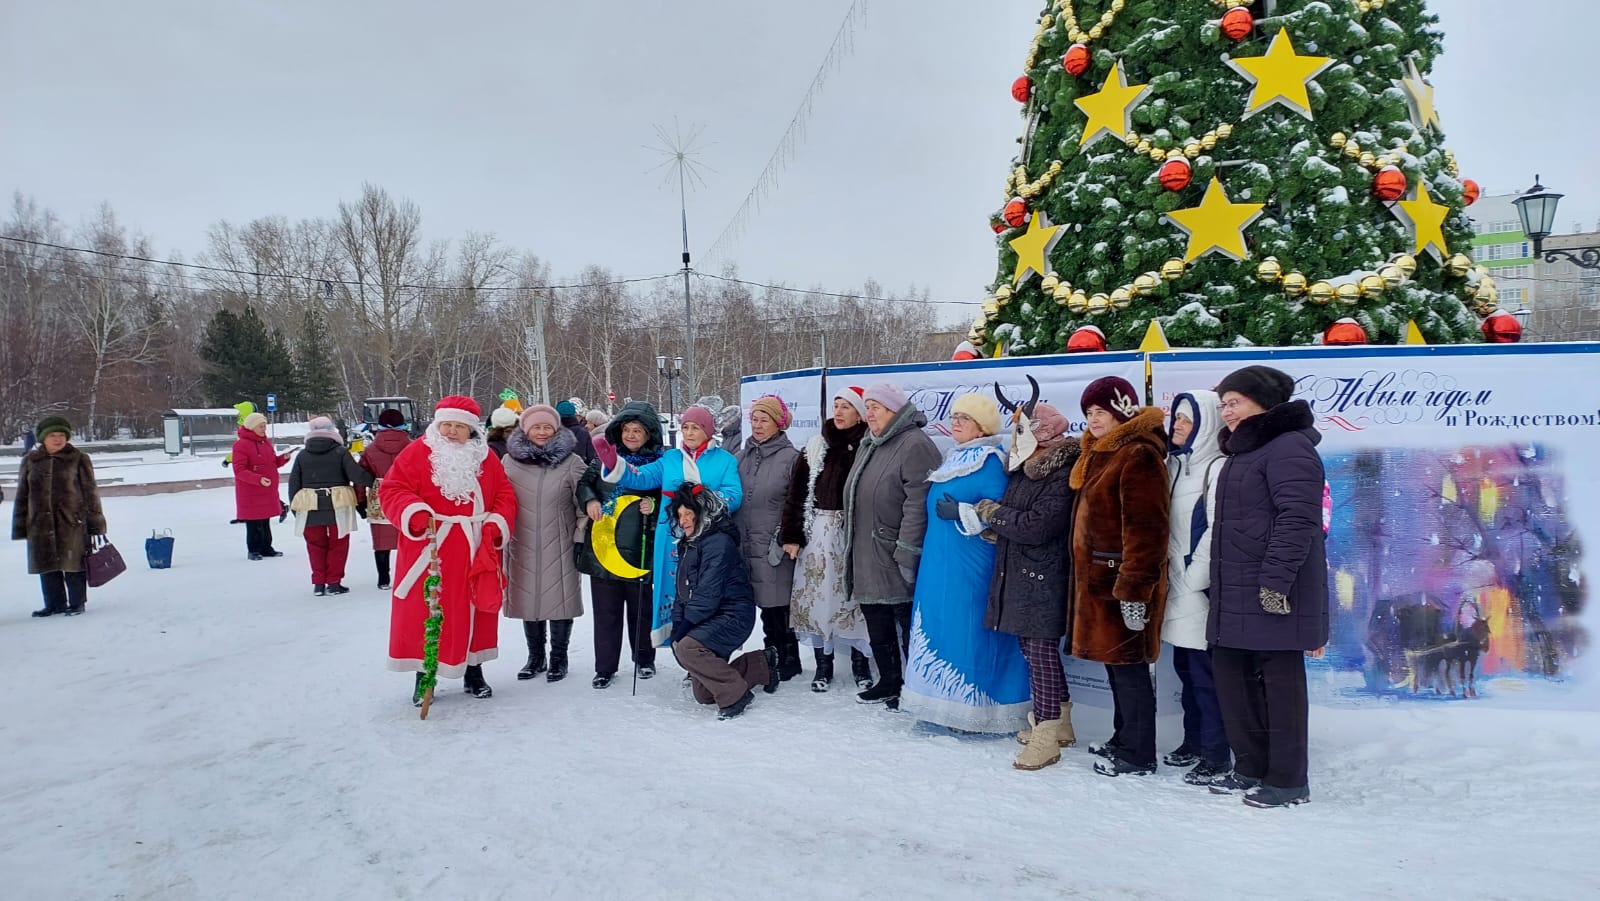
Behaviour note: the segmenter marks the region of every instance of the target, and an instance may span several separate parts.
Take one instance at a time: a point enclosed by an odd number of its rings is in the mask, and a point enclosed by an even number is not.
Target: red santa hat
[[[952,361],[967,361],[979,359],[979,354],[975,346],[969,340],[963,340],[957,347],[952,357]]]
[[[863,387],[849,386],[838,389],[833,396],[833,400],[843,400],[853,407],[859,416],[864,419],[866,416],[866,412]]]
[[[453,395],[442,398],[435,407],[433,419],[437,422],[456,422],[476,428],[481,426],[482,420],[481,408],[472,398],[459,395]]]
[[[1103,352],[1107,350],[1107,340],[1102,330],[1092,325],[1085,325],[1075,330],[1069,338],[1066,348],[1066,353],[1095,352]]]

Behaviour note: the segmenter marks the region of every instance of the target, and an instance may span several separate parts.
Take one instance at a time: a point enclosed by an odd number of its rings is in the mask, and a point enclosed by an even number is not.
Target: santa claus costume
[[[515,493],[498,459],[488,451],[478,404],[466,396],[452,396],[441,399],[423,438],[407,446],[394,461],[379,489],[381,507],[400,531],[394,580],[388,668],[420,673],[424,670],[424,633],[428,610],[424,595],[431,541],[437,545],[440,581],[438,596],[443,618],[438,645],[438,677],[465,677],[467,692],[486,698],[492,693],[482,677],[481,664],[497,657],[497,625],[505,587],[500,555],[517,512]],[[452,440],[440,427],[451,422],[468,429],[466,441]],[[413,703],[420,703],[420,693],[414,693]]]

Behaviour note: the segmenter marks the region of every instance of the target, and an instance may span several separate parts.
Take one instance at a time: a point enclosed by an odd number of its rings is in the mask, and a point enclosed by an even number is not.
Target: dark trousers
[[[45,608],[55,613],[82,609],[86,601],[87,585],[87,573],[83,571],[75,572],[52,571],[39,574]]]
[[[765,647],[785,648],[792,641],[797,641],[794,631],[790,627],[791,606],[787,605],[760,609],[760,619],[762,624]]]
[[[880,675],[880,685],[896,689],[903,685],[903,655],[907,654],[911,620],[912,604],[907,602],[894,604],[862,603],[860,607],[867,625],[869,640]]]
[[[306,526],[304,532],[312,573],[312,584],[341,584],[344,577],[350,542],[349,534],[339,537],[336,525],[322,526]]]
[[[692,691],[696,701],[702,704],[714,703],[724,709],[741,699],[749,691],[766,683],[770,676],[765,651],[752,651],[744,653],[730,662],[692,637],[686,636],[672,643],[672,651],[679,664],[690,674]]]
[[[271,523],[271,519],[245,520],[246,531],[247,552],[251,554],[267,555],[273,553]]]
[[[1233,752],[1235,773],[1259,780],[1271,787],[1296,788],[1308,786],[1308,704],[1303,651],[1296,650],[1260,651],[1213,647],[1212,660],[1217,695],[1229,745]]]
[[[594,619],[595,670],[597,674],[611,675],[617,671],[621,653],[624,629],[626,629],[634,666],[655,666],[655,649],[651,643],[649,617],[652,611],[652,585],[650,581],[627,582],[591,577],[590,582]]]
[[[380,585],[388,585],[391,581],[391,551],[385,550],[374,551],[374,558]]]
[[[1130,764],[1141,767],[1154,767],[1156,763],[1156,703],[1154,687],[1149,665],[1142,663],[1121,665],[1105,665],[1114,701],[1114,733],[1111,741],[1117,757]]]
[[[1181,700],[1183,712],[1184,737],[1182,744],[1196,750],[1203,759],[1209,763],[1225,765],[1229,759],[1229,746],[1214,682],[1211,658],[1208,651],[1174,646],[1173,664],[1182,685]]]

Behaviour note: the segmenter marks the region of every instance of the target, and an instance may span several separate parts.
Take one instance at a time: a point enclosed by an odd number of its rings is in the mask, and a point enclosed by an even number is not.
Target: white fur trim
[[[976,537],[982,533],[984,526],[977,514],[975,505],[963,502],[958,505],[959,519],[957,526],[958,532],[967,537]]]
[[[479,418],[468,411],[458,408],[445,407],[436,409],[434,413],[434,422],[454,422],[464,424],[475,428],[482,426]]]

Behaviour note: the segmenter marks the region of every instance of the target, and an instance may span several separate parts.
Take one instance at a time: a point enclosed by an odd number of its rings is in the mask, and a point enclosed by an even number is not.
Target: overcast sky
[[[412,0],[147,0],[0,0],[0,189],[19,189],[77,224],[104,200],[164,253],[198,254],[208,225],[220,219],[330,216],[368,180],[419,203],[428,237],[449,239],[477,229],[542,255],[562,277],[595,262],[627,275],[661,274],[679,266],[677,192],[655,172],[653,124],[703,125],[704,183],[689,194],[690,244],[698,258],[730,221],[792,118],[851,0],[774,3],[728,0],[623,3],[486,0],[458,3]],[[1021,126],[1008,86],[1020,70],[1041,0],[870,0],[850,52],[820,92],[795,156],[731,253],[743,277],[845,290],[873,277],[891,289],[926,286],[937,300],[974,300],[994,273],[995,250],[987,224]],[[1600,29],[1600,4],[1590,0],[1436,0],[1447,52],[1431,75],[1444,127],[1463,171],[1491,193],[1525,189],[1536,172],[1564,194],[1559,231],[1600,218],[1594,36]]]

